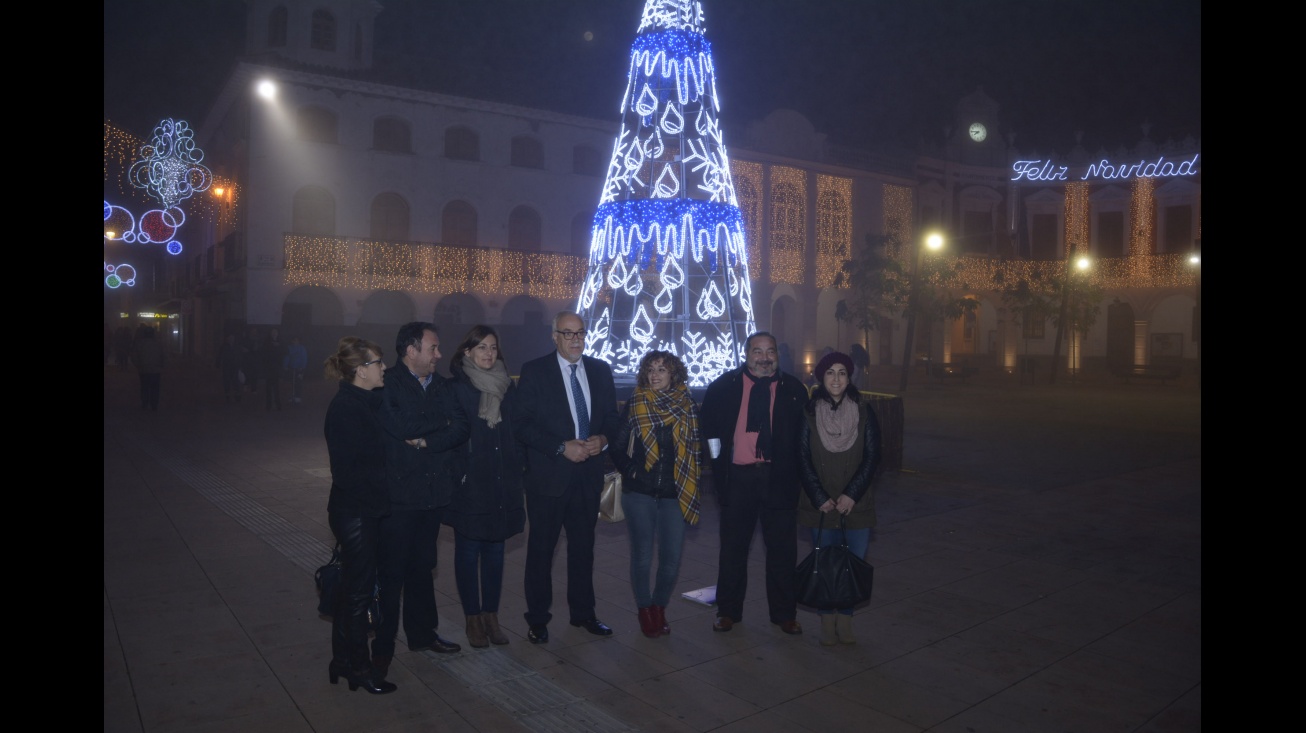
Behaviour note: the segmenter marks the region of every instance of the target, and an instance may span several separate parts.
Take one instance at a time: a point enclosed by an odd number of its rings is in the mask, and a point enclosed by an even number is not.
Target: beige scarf
[[[859,415],[858,404],[846,399],[840,401],[839,409],[834,409],[830,403],[821,398],[814,407],[818,434],[823,445],[828,452],[837,453],[851,449],[858,437]]]
[[[478,412],[478,416],[486,421],[489,427],[494,428],[501,422],[501,402],[511,382],[503,360],[496,360],[490,369],[482,369],[470,359],[465,359],[462,364],[463,370],[469,381],[481,394]]]

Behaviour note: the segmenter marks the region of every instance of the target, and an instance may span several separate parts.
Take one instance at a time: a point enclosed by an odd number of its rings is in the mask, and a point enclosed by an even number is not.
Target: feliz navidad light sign
[[[1163,156],[1151,161],[1145,160],[1115,164],[1106,159],[1088,165],[1076,180],[1120,180],[1136,178],[1165,178],[1197,175],[1200,171],[1198,165],[1200,154],[1195,154],[1189,159],[1174,161],[1168,160]],[[1016,160],[1012,166],[1012,181],[1057,182],[1072,180],[1069,167],[1054,164],[1051,160]]]

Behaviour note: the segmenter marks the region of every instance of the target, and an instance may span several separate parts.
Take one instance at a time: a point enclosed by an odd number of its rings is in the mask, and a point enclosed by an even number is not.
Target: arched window
[[[336,51],[336,18],[328,11],[319,9],[312,12],[310,46],[313,50]]]
[[[542,143],[533,137],[525,136],[517,136],[511,140],[511,165],[521,167],[540,169],[544,167],[544,152]]]
[[[450,127],[445,132],[445,156],[451,159],[473,161],[479,161],[479,138],[473,130],[465,127]]]
[[[284,6],[278,6],[269,13],[268,20],[268,31],[267,46],[272,47],[283,47],[287,45],[288,9]]]
[[[394,117],[382,117],[374,120],[373,139],[373,148],[377,150],[400,153],[411,153],[411,128],[408,122],[402,119]]]
[[[593,148],[582,145],[573,147],[573,173],[592,176],[599,176],[603,174],[603,162],[599,153]]]
[[[588,255],[591,243],[591,236],[594,216],[592,212],[581,212],[576,214],[571,223],[571,230],[572,252],[578,255]]]
[[[508,247],[513,250],[520,251],[539,252],[541,247],[541,221],[538,213],[528,206],[522,205],[513,209],[509,216],[508,229]]]
[[[299,136],[302,140],[333,144],[337,142],[337,120],[335,114],[330,110],[321,107],[307,106],[299,108],[297,115],[297,124]]]
[[[308,186],[297,191],[294,197],[292,207],[292,230],[295,234],[325,236],[334,236],[336,231],[335,226],[335,201],[330,192],[320,187]]]
[[[409,240],[410,222],[410,209],[406,201],[400,195],[387,191],[375,197],[371,206],[371,214],[370,235],[373,240],[386,241],[405,241]]]
[[[445,206],[442,213],[442,243],[455,246],[471,247],[477,245],[477,229],[478,225],[476,209],[465,201],[455,200]]]

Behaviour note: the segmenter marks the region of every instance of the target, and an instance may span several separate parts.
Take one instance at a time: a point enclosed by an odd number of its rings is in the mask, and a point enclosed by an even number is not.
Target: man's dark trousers
[[[531,625],[547,624],[551,620],[552,588],[550,571],[560,532],[565,530],[567,538],[567,597],[571,623],[595,619],[595,595],[593,585],[593,552],[599,504],[599,492],[586,486],[586,475],[576,470],[564,493],[556,498],[528,492],[526,500],[529,525],[527,556],[525,570],[526,622]]]
[[[395,635],[399,629],[402,595],[402,614],[403,626],[409,649],[428,648],[435,640],[439,617],[435,603],[433,571],[437,563],[437,545],[442,516],[441,509],[406,510],[400,509],[381,519],[378,558],[378,580],[380,591],[381,628],[377,630],[373,644],[373,656],[394,656]]]
[[[747,560],[753,534],[760,519],[766,556],[765,575],[770,619],[771,623],[782,623],[795,619],[797,606],[794,591],[793,576],[797,562],[797,522],[795,508],[769,508],[763,500],[771,480],[771,465],[763,463],[749,466],[731,465],[730,484],[736,488],[731,491],[729,502],[720,508],[720,545],[718,583],[716,590],[717,614],[741,622],[747,583]]]

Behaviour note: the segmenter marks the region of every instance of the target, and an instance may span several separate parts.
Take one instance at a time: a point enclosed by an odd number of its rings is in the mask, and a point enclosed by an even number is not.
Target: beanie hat
[[[824,374],[835,364],[840,364],[844,365],[850,378],[853,376],[855,367],[850,355],[835,351],[827,354],[819,360],[815,368],[814,375],[818,382],[823,383]]]

